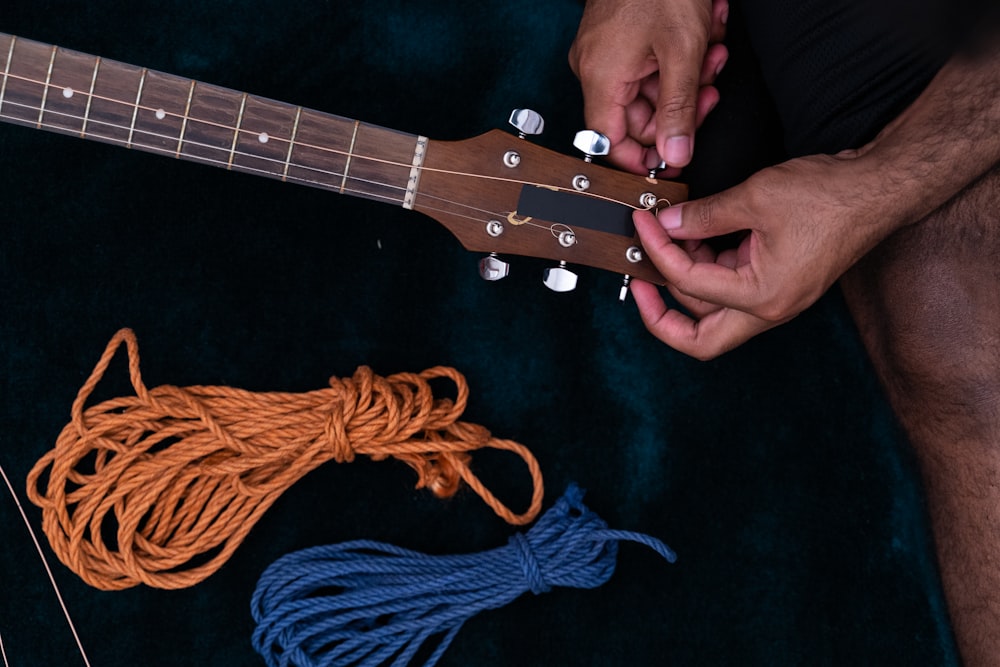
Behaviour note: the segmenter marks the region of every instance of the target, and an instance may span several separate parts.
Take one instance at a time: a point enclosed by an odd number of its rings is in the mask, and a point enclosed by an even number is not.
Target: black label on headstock
[[[518,203],[517,214],[521,217],[528,217],[566,225],[571,228],[585,228],[632,238],[635,233],[632,217],[633,208],[620,204],[600,199],[581,193],[558,191],[536,186],[523,186]]]

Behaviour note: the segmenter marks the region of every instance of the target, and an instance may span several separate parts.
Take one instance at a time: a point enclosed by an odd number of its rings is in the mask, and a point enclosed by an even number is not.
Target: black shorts
[[[966,36],[963,31],[977,0],[776,0],[731,0],[745,20],[749,41],[781,121],[785,150],[790,157],[813,153],[831,153],[860,146],[872,138],[918,96]]]

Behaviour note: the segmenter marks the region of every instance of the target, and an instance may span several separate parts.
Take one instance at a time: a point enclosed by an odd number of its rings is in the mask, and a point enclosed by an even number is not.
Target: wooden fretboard
[[[0,33],[0,120],[287,181],[411,207],[426,143],[424,138],[187,79]]]

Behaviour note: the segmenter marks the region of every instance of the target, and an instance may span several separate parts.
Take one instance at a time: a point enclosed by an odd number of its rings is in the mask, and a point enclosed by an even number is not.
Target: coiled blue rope
[[[506,546],[475,554],[444,556],[428,555],[382,543],[361,540],[307,549],[284,556],[272,564],[261,576],[250,604],[257,625],[252,643],[270,667],[375,666],[389,664],[399,667],[409,664],[428,641],[424,665],[431,666],[437,662],[466,620],[483,610],[502,607],[526,592],[545,593],[555,586],[594,588],[606,582],[614,572],[619,540],[645,544],[673,563],[676,554],[658,539],[639,533],[609,529],[605,522],[582,504],[584,492],[573,484],[526,534],[516,533]]]

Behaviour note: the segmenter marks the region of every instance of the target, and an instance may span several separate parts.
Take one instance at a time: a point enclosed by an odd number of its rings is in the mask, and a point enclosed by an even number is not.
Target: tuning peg
[[[620,289],[619,296],[619,302],[624,303],[626,301],[631,280],[631,276],[628,274],[623,275],[623,283]]]
[[[491,253],[490,255],[481,259],[479,263],[479,273],[481,278],[488,281],[497,281],[502,279],[508,275],[509,271],[509,264],[498,257],[496,253]]]
[[[544,129],[544,119],[540,114],[530,109],[514,109],[510,115],[509,123],[517,129],[520,138],[525,138],[525,135],[538,135],[542,133]]]
[[[559,292],[568,292],[574,290],[576,286],[578,276],[572,271],[566,268],[566,261],[561,261],[558,267],[545,269],[543,276],[543,284],[552,291]]]
[[[657,174],[662,170],[666,169],[666,162],[661,160],[658,166],[649,170],[649,178],[656,178]]]
[[[585,155],[584,160],[591,163],[593,156],[603,156],[608,154],[610,150],[610,140],[604,135],[593,130],[584,130],[577,133],[572,144]]]

